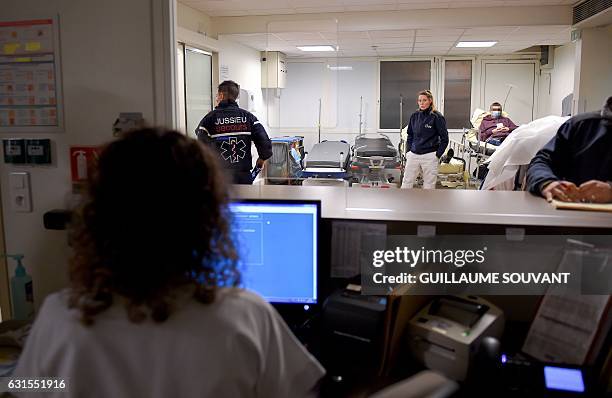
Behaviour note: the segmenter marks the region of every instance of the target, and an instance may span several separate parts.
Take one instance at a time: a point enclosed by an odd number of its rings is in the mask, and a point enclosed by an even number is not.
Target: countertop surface
[[[232,196],[237,199],[265,199],[322,200],[322,218],[449,223],[548,226],[560,227],[612,228],[612,213],[588,211],[558,210],[541,198],[534,196],[527,192],[509,191],[449,190],[353,188],[309,186],[233,185]]]

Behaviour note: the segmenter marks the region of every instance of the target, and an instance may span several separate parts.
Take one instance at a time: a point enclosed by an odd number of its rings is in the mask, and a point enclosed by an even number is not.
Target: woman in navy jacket
[[[432,93],[428,90],[419,92],[417,102],[419,109],[411,115],[407,130],[407,149],[405,170],[401,188],[412,188],[420,170],[423,171],[423,189],[435,189],[439,159],[444,153],[448,144],[448,133],[444,116],[436,110]]]

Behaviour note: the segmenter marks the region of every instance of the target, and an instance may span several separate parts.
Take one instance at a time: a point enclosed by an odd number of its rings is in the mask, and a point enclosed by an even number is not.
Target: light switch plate
[[[31,191],[29,173],[25,172],[11,172],[9,176],[9,185],[11,205],[14,212],[31,212],[32,210]]]

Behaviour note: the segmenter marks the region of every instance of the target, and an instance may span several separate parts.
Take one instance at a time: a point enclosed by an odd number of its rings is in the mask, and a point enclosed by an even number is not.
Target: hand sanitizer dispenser
[[[11,299],[13,315],[12,318],[16,320],[26,320],[32,318],[34,314],[33,285],[31,276],[27,274],[26,270],[22,263],[23,255],[19,254],[17,255],[6,255],[6,257],[10,257],[17,261],[17,264],[14,275],[11,279]]]

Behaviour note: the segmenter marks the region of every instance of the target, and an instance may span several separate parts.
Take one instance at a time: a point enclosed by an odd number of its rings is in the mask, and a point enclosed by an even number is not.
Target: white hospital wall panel
[[[316,127],[318,123],[319,105],[319,99],[324,100],[323,95],[326,76],[325,77],[326,64],[322,62],[292,62],[287,65],[287,86],[281,92],[279,108],[280,116],[280,126],[273,125],[273,127],[286,128],[303,128],[307,129]],[[326,114],[329,110],[329,105],[325,110]]]
[[[571,43],[566,45],[556,48],[554,52],[554,67],[551,74],[550,89],[550,104],[549,106],[550,114],[560,116],[562,111],[562,100],[568,95],[573,92],[574,85],[575,53],[575,44]]]

